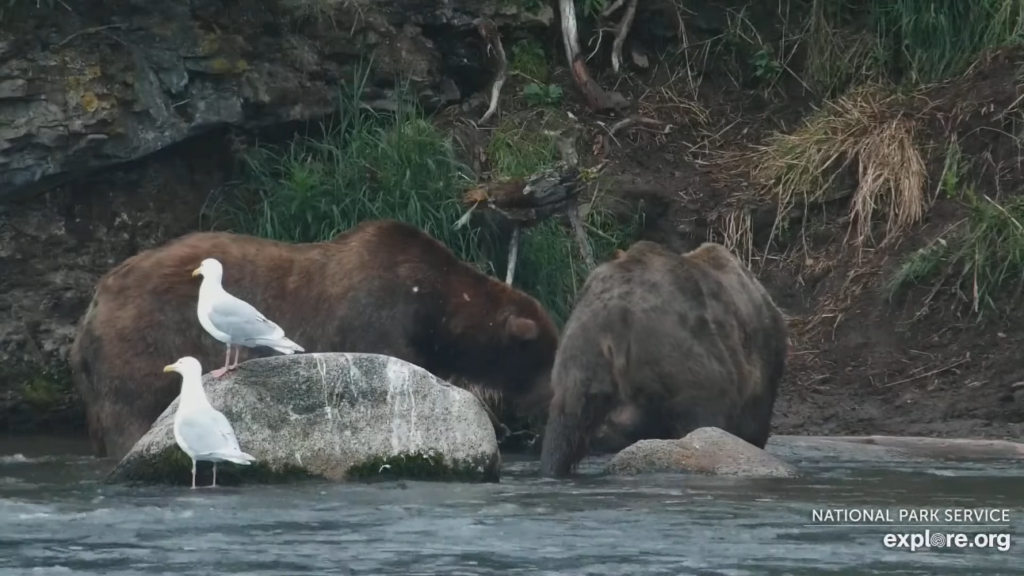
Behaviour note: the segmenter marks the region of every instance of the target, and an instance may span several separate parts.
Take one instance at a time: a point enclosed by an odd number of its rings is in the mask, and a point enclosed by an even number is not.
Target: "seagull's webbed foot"
[[[214,379],[220,378],[226,374],[230,369],[226,366],[212,371],[211,370],[210,374]]]

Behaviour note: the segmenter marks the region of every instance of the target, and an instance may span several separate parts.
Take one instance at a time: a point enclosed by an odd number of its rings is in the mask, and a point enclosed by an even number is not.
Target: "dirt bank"
[[[791,93],[785,98],[765,98],[756,93],[731,94],[709,80],[689,98],[650,98],[645,114],[677,125],[672,134],[639,133],[615,168],[621,191],[663,198],[669,209],[650,234],[682,250],[708,238],[724,242],[747,258],[791,320],[792,342],[788,373],[776,408],[775,432],[782,434],[864,434],[1020,438],[1024,429],[1024,374],[1015,352],[1024,337],[1024,325],[1015,306],[1021,292],[1014,284],[990,294],[992,300],[977,298],[979,272],[956,281],[961,269],[940,270],[942,284],[913,284],[891,297],[886,286],[913,253],[941,239],[953,243],[964,222],[975,218],[979,207],[948,188],[950,142],[972,165],[958,176],[969,181],[979,203],[1010,216],[1001,206],[1013,204],[1024,183],[1016,124],[1022,90],[1017,80],[1021,51],[994,51],[964,77],[905,97],[874,99],[875,124],[906,120],[914,126],[913,141],[922,152],[926,194],[923,216],[906,229],[887,238],[885,216],[878,216],[871,229],[876,241],[857,246],[849,211],[857,184],[857,161],[837,175],[850,182],[829,198],[794,207],[777,219],[776,203],[765,197],[764,184],[756,176],[758,147],[765,144],[769,131],[796,133],[815,120],[805,99]],[[790,228],[768,241],[778,220]],[[977,299],[982,318],[971,308]]]

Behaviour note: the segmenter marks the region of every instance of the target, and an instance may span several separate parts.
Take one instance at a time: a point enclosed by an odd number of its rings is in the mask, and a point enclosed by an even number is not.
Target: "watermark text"
[[[992,548],[1002,552],[1008,551],[1011,544],[1010,533],[986,533],[936,532],[926,529],[921,532],[899,533],[886,533],[882,540],[884,545],[888,548],[905,548],[912,552],[923,549],[942,548]]]

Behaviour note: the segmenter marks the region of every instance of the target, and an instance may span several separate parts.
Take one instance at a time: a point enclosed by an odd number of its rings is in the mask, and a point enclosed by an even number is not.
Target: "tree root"
[[[651,118],[636,116],[631,116],[616,123],[607,129],[610,136],[614,136],[617,131],[639,124],[644,124],[664,127],[661,132],[666,133],[672,128],[672,125],[662,121]]]
[[[622,62],[622,53],[624,42],[632,27],[635,17],[638,0],[629,0],[624,14],[618,25],[614,31],[614,38],[611,57],[613,70],[616,73],[620,73]],[[622,0],[619,0],[611,6],[601,16],[605,16],[610,14],[622,4]]]
[[[488,52],[493,52],[497,62],[497,68],[491,87],[491,91],[488,109],[480,119],[479,124],[485,123],[496,113],[502,88],[508,77],[508,64],[506,55],[502,45],[500,34],[492,21],[479,18],[475,23],[480,34],[488,44]]]
[[[559,0],[559,7],[563,41],[566,53],[566,58],[571,67],[574,79],[581,90],[588,107],[592,112],[601,112],[620,109],[627,107],[629,102],[619,93],[605,93],[590,74],[583,56],[580,52],[578,29],[575,8],[573,0]]]

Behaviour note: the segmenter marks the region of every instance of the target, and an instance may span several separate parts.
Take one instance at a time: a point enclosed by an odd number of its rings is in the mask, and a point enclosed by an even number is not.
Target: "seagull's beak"
[[[201,272],[201,267],[199,267],[192,271],[192,277],[194,277],[198,276]]]
[[[175,370],[175,365],[171,364],[173,365],[168,365],[164,367],[162,371],[166,373],[167,372],[174,372]]]

